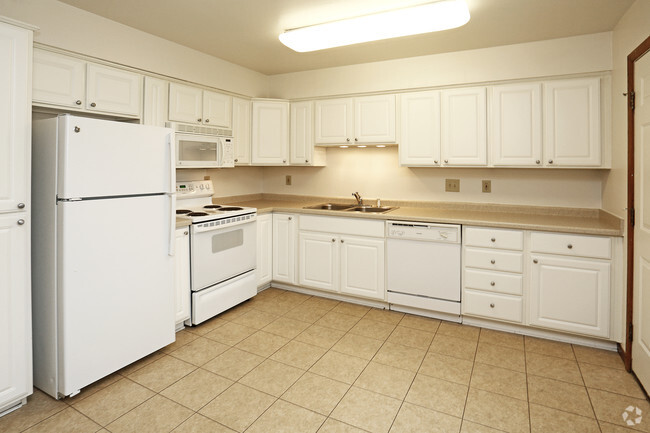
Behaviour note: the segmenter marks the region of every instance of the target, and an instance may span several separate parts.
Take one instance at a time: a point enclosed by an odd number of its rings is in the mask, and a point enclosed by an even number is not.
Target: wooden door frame
[[[625,351],[619,343],[618,349],[624,361],[627,370],[631,372],[632,362],[632,333],[633,313],[634,291],[634,234],[635,184],[634,180],[635,170],[635,150],[634,109],[632,104],[634,92],[634,83],[635,77],[634,70],[636,61],[650,51],[650,35],[636,48],[627,56],[627,96],[628,100],[627,107],[628,151],[627,164],[627,207],[628,211],[627,226],[627,297],[625,338],[626,342]]]

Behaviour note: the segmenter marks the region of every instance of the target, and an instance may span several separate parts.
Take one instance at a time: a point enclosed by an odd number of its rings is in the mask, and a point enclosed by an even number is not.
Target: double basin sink
[[[310,206],[303,207],[305,209],[313,209],[326,210],[348,212],[354,212],[377,213],[384,213],[388,212],[397,208],[397,207],[380,207],[369,205],[358,205],[342,204],[328,203],[319,204]]]

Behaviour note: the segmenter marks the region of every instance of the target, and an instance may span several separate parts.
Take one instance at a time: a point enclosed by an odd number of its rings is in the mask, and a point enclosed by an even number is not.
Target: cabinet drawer
[[[531,252],[556,254],[607,259],[611,259],[611,238],[607,237],[549,233],[531,232]]]
[[[521,231],[506,230],[487,228],[481,228],[467,227],[465,230],[464,244],[468,246],[472,246],[502,249],[523,250],[523,232]]]
[[[516,252],[497,251],[473,248],[465,248],[465,261],[464,266],[467,267],[484,269],[500,271],[520,273],[523,271],[523,257],[522,253]]]
[[[471,269],[466,269],[464,277],[464,288],[481,290],[485,291],[518,295],[522,295],[523,279],[521,275],[501,273]]]
[[[521,323],[522,321],[522,298],[514,296],[502,295],[465,290],[463,294],[463,298],[462,302],[464,314],[481,316],[496,319],[504,320]]]

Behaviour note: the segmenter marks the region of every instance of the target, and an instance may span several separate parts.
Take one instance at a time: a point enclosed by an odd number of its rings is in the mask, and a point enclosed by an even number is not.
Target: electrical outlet
[[[491,180],[482,180],[482,192],[485,193],[491,193]]]
[[[290,175],[286,175],[285,178],[285,185],[290,186],[292,185],[292,176]]]
[[[460,179],[446,179],[445,182],[445,191],[448,192],[459,192],[460,190]]]

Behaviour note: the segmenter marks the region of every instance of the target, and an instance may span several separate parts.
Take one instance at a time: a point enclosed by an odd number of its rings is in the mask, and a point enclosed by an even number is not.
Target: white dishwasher
[[[461,302],[461,226],[457,225],[388,220],[387,228],[387,299],[393,310],[417,312],[409,309],[425,310],[418,312],[449,320],[460,321]]]

